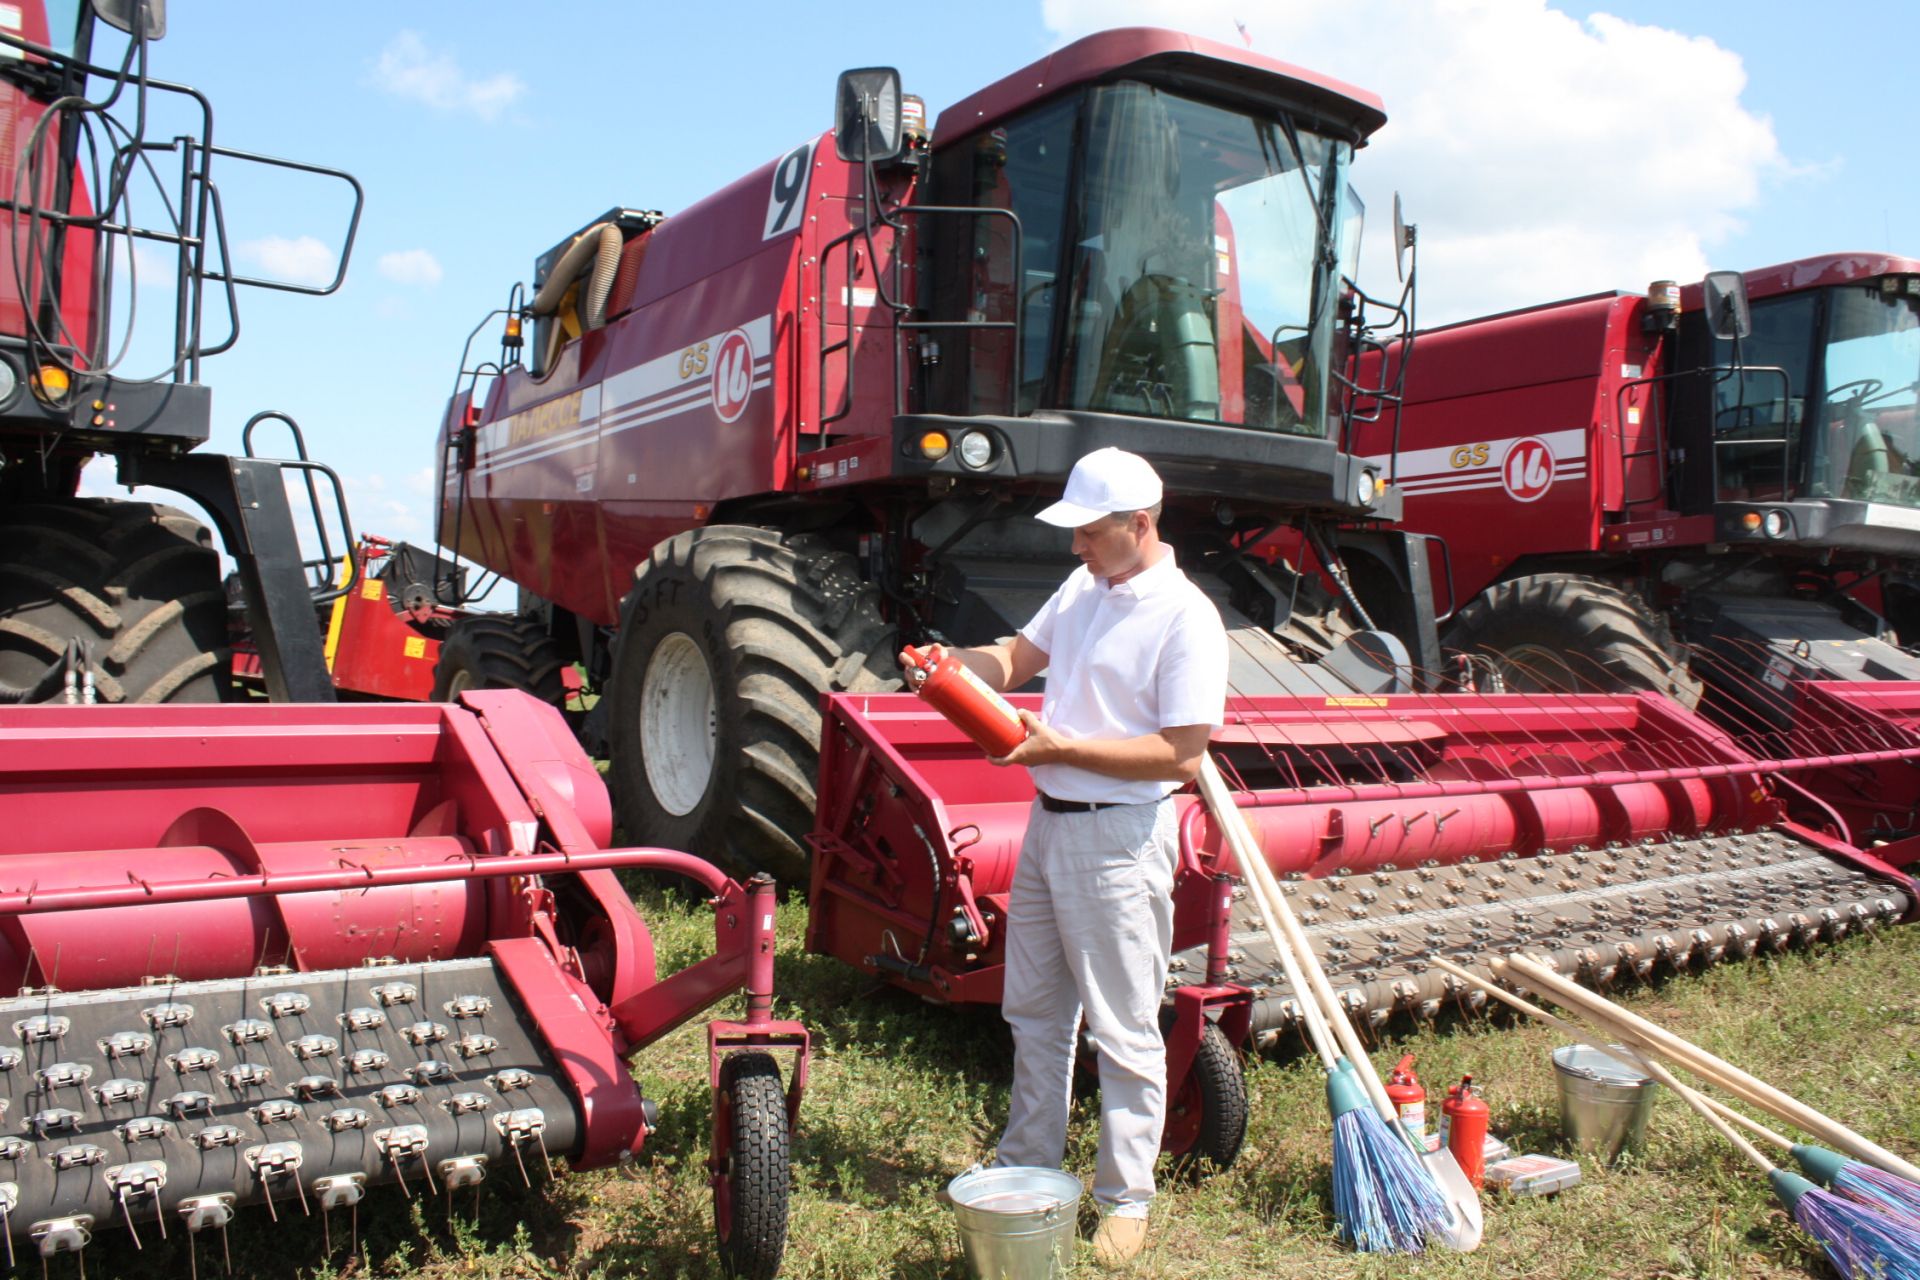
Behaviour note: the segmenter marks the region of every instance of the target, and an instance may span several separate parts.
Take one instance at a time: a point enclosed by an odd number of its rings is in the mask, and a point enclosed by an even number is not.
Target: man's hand
[[[1019,709],[1017,713],[1029,736],[1004,757],[990,757],[991,763],[1000,766],[1020,765],[1029,766],[1054,762],[1064,757],[1070,741],[1050,728],[1028,709]]]

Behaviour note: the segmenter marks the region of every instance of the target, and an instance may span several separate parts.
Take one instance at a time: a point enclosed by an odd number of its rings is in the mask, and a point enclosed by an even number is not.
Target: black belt
[[[1044,811],[1059,814],[1094,812],[1115,807],[1125,807],[1126,802],[1093,802],[1062,800],[1040,791],[1038,797]]]

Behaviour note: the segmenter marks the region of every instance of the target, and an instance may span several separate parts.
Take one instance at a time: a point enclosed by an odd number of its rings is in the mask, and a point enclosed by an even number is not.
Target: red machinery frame
[[[612,821],[603,785],[557,711],[519,692],[464,694],[461,704],[0,707],[0,985],[91,989],[139,984],[156,958],[133,943],[165,931],[177,940],[163,962],[175,980],[238,976],[263,957],[283,957],[296,973],[358,965],[370,936],[396,959],[427,962],[462,954],[488,954],[511,980],[581,1107],[585,1133],[572,1161],[582,1169],[625,1159],[642,1146],[648,1127],[639,1091],[624,1061],[735,990],[747,992],[746,1018],[712,1022],[707,1039],[715,1084],[724,1052],[746,1047],[794,1053],[786,1108],[796,1119],[811,1049],[804,1026],[771,1017],[775,893],[766,876],[740,884],[699,858],[669,850],[605,848]],[[612,871],[617,868],[668,872],[700,883],[715,911],[715,954],[660,979],[647,930]],[[590,910],[599,921],[563,920],[554,877],[572,877],[580,889],[568,911]],[[76,944],[87,936],[117,938],[111,948]]]

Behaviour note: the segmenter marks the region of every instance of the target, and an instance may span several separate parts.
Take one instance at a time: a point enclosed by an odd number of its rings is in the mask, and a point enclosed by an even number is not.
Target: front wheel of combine
[[[1601,579],[1569,574],[1538,574],[1498,583],[1461,608],[1448,633],[1447,649],[1467,656],[1476,667],[1490,666],[1508,692],[1612,692],[1645,690],[1660,693],[1692,709],[1700,700],[1701,688],[1664,621],[1640,595]]]
[[[1223,1172],[1234,1164],[1244,1141],[1250,1114],[1244,1074],[1238,1057],[1217,1025],[1207,1024],[1186,1077],[1171,1093],[1163,1133],[1161,1152],[1192,1175]]]
[[[611,782],[627,842],[692,851],[742,869],[766,870],[787,883],[805,885],[818,770],[821,693],[830,689],[878,691],[899,686],[884,673],[891,667],[891,628],[880,618],[873,590],[862,581],[852,558],[814,537],[741,526],[711,526],[682,533],[660,544],[640,568],[623,606],[610,687]]]
[[[466,690],[511,689],[523,691],[559,707],[567,699],[562,677],[564,662],[557,646],[536,620],[507,614],[465,616],[449,627],[435,666],[432,700],[453,701]]]
[[[778,1069],[770,1054],[740,1051],[724,1058],[716,1104],[714,1143],[714,1208],[717,1239],[726,1274],[744,1280],[770,1280],[779,1270],[787,1233],[790,1180],[788,1114]]]
[[[0,703],[61,701],[70,651],[88,659],[96,701],[111,703],[211,702],[221,700],[230,690],[230,655],[226,603],[217,556],[206,528],[183,511],[160,505],[104,499],[71,499],[0,507]]]

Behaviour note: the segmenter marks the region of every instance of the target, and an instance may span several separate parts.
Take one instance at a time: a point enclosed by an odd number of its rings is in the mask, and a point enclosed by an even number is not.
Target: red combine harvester
[[[530,303],[516,290],[500,360],[466,366],[443,427],[441,538],[463,557],[518,584],[528,637],[583,665],[598,701],[585,729],[611,747],[611,778],[626,830],[652,844],[713,850],[805,884],[816,811],[846,810],[842,764],[820,761],[822,695],[896,690],[901,643],[990,641],[1020,626],[1074,565],[1066,535],[1031,519],[1086,451],[1115,444],[1150,457],[1169,487],[1162,531],[1229,618],[1237,689],[1265,693],[1409,687],[1413,665],[1437,659],[1420,542],[1377,527],[1395,512],[1374,468],[1345,450],[1347,349],[1372,342],[1366,301],[1342,286],[1357,251],[1361,210],[1346,181],[1353,154],[1385,117],[1372,95],[1248,52],[1164,31],[1123,29],[1086,38],[950,107],[932,133],[890,69],[843,75],[838,124],[676,216],[615,208],[538,259]],[[1235,1055],[1250,1026],[1247,988],[1186,987],[1175,1001],[1174,1069],[1201,1061],[1216,1069],[1206,1088],[1240,1089]],[[1344,608],[1306,579],[1250,561],[1242,546],[1282,522],[1298,527],[1343,568]],[[1169,1149],[1231,1161],[1241,1135],[1221,1114],[1168,1136]],[[813,945],[907,981],[913,954],[871,961],[851,931],[816,922]],[[849,868],[836,848],[812,864],[817,903]],[[1224,929],[1226,893],[1210,881],[1182,892]],[[936,895],[930,910],[944,939],[960,900]],[[892,851],[925,869],[937,850],[921,841]],[[441,663],[449,659],[474,621],[454,624]],[[1024,774],[991,780],[1018,792]]]
[[[251,157],[213,144],[211,109],[197,92],[147,77],[149,46],[165,34],[162,5],[132,0],[65,6],[73,29],[51,33],[39,0],[0,8],[0,91],[12,270],[0,270],[0,703],[114,703],[119,705],[0,705],[0,991],[8,992],[0,1022],[0,1234],[48,1256],[81,1250],[105,1227],[145,1236],[224,1230],[242,1204],[317,1214],[358,1205],[375,1183],[397,1183],[410,1194],[474,1187],[490,1174],[547,1177],[554,1156],[584,1168],[628,1160],[646,1141],[653,1115],[625,1060],[732,992],[746,991],[745,1019],[708,1024],[714,1118],[710,1157],[721,1258],[735,1274],[775,1273],[785,1241],[788,1136],[806,1078],[807,1033],[771,1016],[773,884],[763,876],[740,884],[683,852],[614,848],[605,786],[559,713],[520,693],[470,693],[457,705],[338,706],[317,610],[352,586],[385,616],[355,619],[380,641],[428,638],[435,610],[411,588],[438,575],[398,549],[365,543],[375,569],[334,554],[317,509],[332,473],[307,459],[297,426],[274,412],[248,422],[240,458],[202,453],[212,419],[199,361],[233,342],[202,335],[204,285],[214,281],[236,331],[235,288],[280,285],[236,273],[211,172]],[[202,706],[230,692],[228,604],[207,530],[172,507],[76,497],[81,467],[96,453],[114,457],[121,482],[179,490],[210,512],[234,561],[253,651],[241,665],[283,706]],[[133,241],[176,255],[174,325],[160,378],[131,378],[112,364],[116,264],[138,263]],[[664,979],[615,868],[645,869],[693,880],[712,896],[716,954]],[[301,552],[286,490],[300,477],[324,535],[317,557]],[[254,457],[254,429],[273,418],[292,430],[294,459]],[[129,214],[129,191],[149,179],[171,221],[145,227]],[[338,286],[359,214],[359,189],[347,175],[279,160],[264,163],[345,180],[354,196],[335,281]],[[196,119],[195,131],[154,140],[170,101]],[[349,668],[348,691],[410,697],[416,687],[362,688]],[[775,1054],[793,1056],[786,1087]]]
[[[443,424],[441,538],[463,556],[520,586],[519,627],[589,673],[589,739],[610,744],[616,796],[627,830],[653,843],[713,850],[811,886],[810,946],[937,1001],[997,1002],[1004,902],[1033,790],[1024,772],[993,769],[954,727],[895,689],[901,643],[986,641],[1012,633],[1075,566],[1064,535],[1031,519],[1086,451],[1114,444],[1148,456],[1168,482],[1162,531],[1223,611],[1232,639],[1232,724],[1218,739],[1275,868],[1286,875],[1350,1004],[1373,1017],[1433,1013],[1450,990],[1423,970],[1435,947],[1470,960],[1530,940],[1597,981],[1907,917],[1916,893],[1896,868],[1788,820],[1759,763],[1706,722],[1653,696],[1428,696],[1440,660],[1423,539],[1381,527],[1399,515],[1391,452],[1367,459],[1355,447],[1373,405],[1392,405],[1398,389],[1360,376],[1411,322],[1411,288],[1384,309],[1351,284],[1362,213],[1345,180],[1353,154],[1385,117],[1372,95],[1252,53],[1163,31],[1122,30],[1085,38],[947,108],[931,133],[888,69],[843,75],[837,125],[675,216],[615,208],[539,258],[530,296],[515,289],[499,359],[467,359]],[[1291,1004],[1258,926],[1241,918],[1211,822],[1186,810],[1176,930],[1185,954],[1165,1007],[1174,1108],[1164,1149],[1227,1164],[1245,1123],[1236,1047],[1289,1025]],[[1920,747],[1859,744],[1853,716],[1798,768],[1905,760]],[[1312,549],[1331,586],[1250,553],[1281,529]]]
[[[1606,293],[1456,324],[1419,334],[1397,426],[1372,425],[1358,447],[1393,469],[1409,528],[1443,537],[1458,611],[1444,635],[1480,682],[1510,689],[1653,689],[1700,708],[1763,754],[1788,754],[1810,682],[1895,682],[1877,695],[1834,693],[1868,716],[1911,700],[1896,683],[1920,678],[1920,660],[1895,640],[1920,633],[1920,260],[1859,253],[1815,258],[1742,274],[1717,273],[1687,290],[1662,281],[1647,296]],[[1854,843],[1900,838],[1920,830],[1920,791],[1906,767],[1823,771],[1813,782]]]

